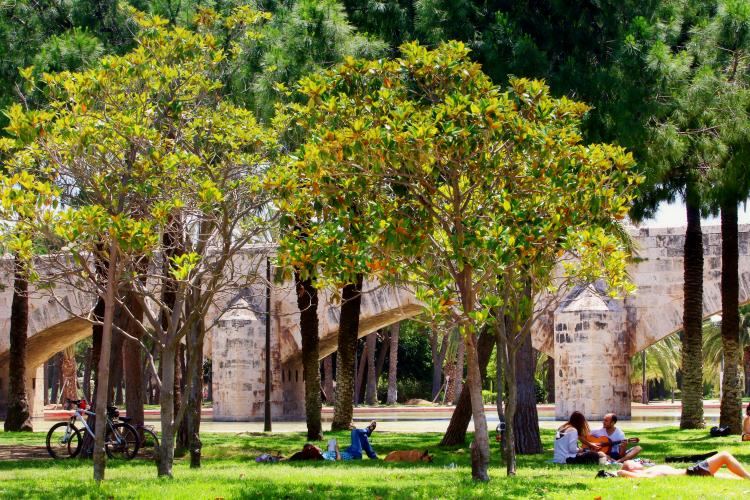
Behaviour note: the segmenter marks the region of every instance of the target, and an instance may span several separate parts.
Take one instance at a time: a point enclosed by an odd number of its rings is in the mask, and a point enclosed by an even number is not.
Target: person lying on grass
[[[351,439],[351,443],[349,447],[340,452],[337,441],[333,439],[329,441],[328,450],[323,453],[323,458],[327,460],[353,460],[362,459],[362,452],[364,451],[370,459],[376,459],[378,458],[375,452],[372,448],[369,441],[369,437],[376,428],[376,421],[372,420],[366,428],[360,429],[354,428],[352,423]]]
[[[745,479],[750,480],[750,473],[730,453],[723,451],[691,466],[686,469],[679,469],[664,465],[655,466],[648,468],[644,468],[642,464],[631,460],[625,461],[621,470],[616,472],[618,476],[629,478],[651,478],[665,476],[678,476],[682,475],[691,476],[710,476],[728,479]],[[723,466],[727,467],[731,474],[716,472]]]

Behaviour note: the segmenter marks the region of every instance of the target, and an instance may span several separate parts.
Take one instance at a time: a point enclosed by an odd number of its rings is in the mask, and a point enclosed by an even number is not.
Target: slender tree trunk
[[[686,198],[687,226],[684,251],[684,296],[682,366],[682,409],[680,425],[681,429],[703,428],[702,378],[702,314],[703,292],[703,246],[699,206],[690,194]]]
[[[365,396],[366,404],[371,405],[377,405],[377,381],[375,359],[377,335],[376,333],[371,333],[367,338],[367,387]]]
[[[437,330],[432,330],[430,337],[430,343],[433,369],[432,378],[432,401],[436,398],[441,387],[442,373],[442,362],[439,358],[439,334]]]
[[[463,342],[459,342],[458,345],[456,356],[455,368],[453,372],[454,378],[452,383],[454,384],[453,397],[454,395],[452,402],[457,405],[463,385],[465,357],[465,346]]]
[[[464,386],[454,410],[448,427],[440,443],[441,446],[453,446],[465,444],[467,429],[472,417],[472,409],[470,396],[468,388]],[[494,333],[485,328],[481,333],[478,340],[477,345],[480,373],[482,379],[486,378],[486,371],[496,338]]]
[[[131,418],[131,425],[144,425],[144,404],[145,396],[144,391],[143,362],[140,345],[136,340],[125,339],[123,347],[123,361],[125,374],[126,394],[126,408],[127,416]],[[141,329],[135,321],[141,321],[143,317],[143,312],[132,291],[128,295],[128,307],[135,320],[131,319],[127,324],[127,332],[136,339],[141,339],[143,334]]]
[[[384,368],[385,364],[386,357],[388,356],[390,345],[390,336],[388,330],[384,329],[380,331],[382,334],[381,345],[381,349],[378,351],[378,355],[376,363],[376,380],[379,380]]]
[[[742,404],[740,384],[740,370],[739,315],[738,240],[737,203],[730,201],[722,204],[721,211],[722,245],[722,261],[721,284],[722,309],[721,333],[724,358],[724,372],[722,382],[722,395],[720,413],[720,425],[729,427],[732,434],[742,434]]]
[[[174,394],[175,436],[175,456],[182,457],[187,453],[188,440],[185,428],[182,421],[177,420],[177,417],[180,413],[184,404],[183,397],[184,392],[185,368],[184,358],[185,352],[185,346],[179,341],[176,347],[175,361]]]
[[[361,404],[362,400],[363,390],[362,390],[365,379],[365,371],[367,366],[368,346],[364,341],[364,346],[359,358],[359,362],[355,365],[356,369],[356,373],[354,395],[354,404]]]
[[[61,378],[62,356],[60,352],[58,352],[51,358],[51,367],[50,374],[51,372],[50,393],[50,404],[56,404],[63,401],[59,401],[59,395],[61,383]]]
[[[94,480],[100,483],[104,478],[106,463],[106,457],[104,447],[105,441],[106,419],[100,416],[106,415],[109,378],[110,357],[115,307],[115,296],[117,292],[117,269],[118,265],[117,256],[117,246],[114,242],[110,244],[109,259],[107,266],[107,277],[104,313],[102,329],[101,348],[97,373],[96,407],[95,412],[101,418],[95,419],[95,440],[93,453],[94,471]]]
[[[92,364],[91,360],[92,354],[92,349],[90,348],[86,348],[85,355],[85,360],[83,382],[82,386],[83,396],[87,401],[91,401],[91,386]]]
[[[750,397],[750,345],[746,345],[743,350],[743,361],[745,384],[745,396]]]
[[[334,354],[332,354],[323,359],[323,386],[326,397],[326,404],[333,404],[335,399],[333,365],[333,358]]]
[[[338,338],[337,375],[336,399],[332,424],[332,430],[347,430],[352,420],[353,414],[354,374],[354,368],[361,302],[362,275],[358,275],[356,284],[347,284],[342,291],[342,302]]]
[[[398,350],[400,330],[400,323],[396,323],[391,325],[390,346],[388,381],[387,404],[391,405],[396,403],[398,398],[397,387]]]
[[[203,320],[194,322],[187,335],[187,358],[186,408],[183,424],[187,438],[187,445],[190,455],[190,468],[200,468],[201,462],[202,441],[200,439],[200,431],[203,385],[202,369],[203,365],[204,329]]]
[[[515,418],[517,406],[517,384],[516,375],[517,371],[516,362],[516,357],[512,351],[512,347],[508,339],[509,333],[506,322],[499,318],[497,323],[499,327],[497,333],[500,340],[499,344],[503,363],[503,371],[506,377],[507,391],[507,399],[505,407],[506,436],[505,447],[505,455],[507,475],[513,477],[516,473]]]
[[[44,384],[43,403],[46,407],[49,403],[49,375],[50,369],[48,360],[44,362]]]
[[[305,385],[305,407],[307,430],[307,439],[313,441],[322,439],[322,428],[321,417],[322,403],[320,393],[321,386],[319,364],[319,347],[318,298],[317,290],[314,286],[311,279],[302,280],[298,272],[295,272],[295,281],[297,292],[297,302],[300,312],[300,328],[302,344],[302,360]]]
[[[20,258],[16,256],[14,260],[14,287],[11,307],[10,330],[8,405],[4,425],[4,431],[21,431],[32,432],[32,428],[28,398],[25,385],[26,361],[26,352],[29,308],[28,299],[28,282]]]
[[[502,350],[499,336],[495,334],[495,343],[496,365],[495,379],[497,388],[496,409],[499,420],[505,422],[505,413],[503,407],[503,400],[505,393],[506,382],[503,376],[503,369]]]
[[[539,421],[536,404],[535,383],[534,377],[536,361],[531,343],[530,335],[525,335],[515,356],[516,372],[517,404],[515,409],[514,424],[514,430],[516,449],[519,454],[537,454],[543,452],[539,428]]]
[[[555,368],[554,357],[549,356],[546,361],[547,368],[546,372],[547,396],[547,403],[555,403]]]
[[[172,470],[174,458],[175,430],[175,415],[174,411],[175,399],[175,370],[177,351],[176,342],[167,342],[162,349],[160,366],[162,387],[160,393],[161,424],[162,432],[157,468],[159,477],[172,477]]]
[[[110,372],[108,392],[108,404],[116,404],[116,389],[123,377],[122,349],[124,341],[123,335],[118,330],[113,330],[112,339],[110,359]],[[125,328],[125,322],[124,313],[116,306],[115,323],[119,328]]]

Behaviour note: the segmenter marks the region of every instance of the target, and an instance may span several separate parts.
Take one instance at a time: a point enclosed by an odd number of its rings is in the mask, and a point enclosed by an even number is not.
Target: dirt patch
[[[47,451],[45,446],[13,445],[0,445],[0,460],[4,461],[11,460],[49,459],[51,458]]]

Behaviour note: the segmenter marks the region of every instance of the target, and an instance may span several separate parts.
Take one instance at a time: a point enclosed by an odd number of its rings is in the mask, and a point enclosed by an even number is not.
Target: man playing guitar
[[[629,449],[626,448],[627,443],[633,442],[637,443],[639,438],[626,439],[623,431],[615,426],[617,422],[617,416],[613,413],[604,415],[602,428],[591,432],[589,441],[593,444],[596,443],[600,445],[600,448],[606,448],[608,443],[612,444],[611,449],[607,451],[603,449],[612,460],[621,463],[637,456],[643,449],[639,446],[635,446]]]

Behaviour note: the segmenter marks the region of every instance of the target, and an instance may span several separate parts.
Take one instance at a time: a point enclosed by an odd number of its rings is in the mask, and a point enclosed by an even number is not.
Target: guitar
[[[591,435],[585,436],[585,440],[592,444],[598,444],[600,447],[598,451],[601,451],[608,455],[609,455],[612,449],[613,448],[623,443],[630,444],[634,444],[639,442],[639,438],[635,437],[623,440],[613,441],[607,436],[603,436],[599,437]]]

